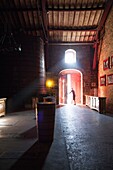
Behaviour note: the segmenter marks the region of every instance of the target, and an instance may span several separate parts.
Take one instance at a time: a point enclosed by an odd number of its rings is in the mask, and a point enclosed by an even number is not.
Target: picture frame
[[[103,63],[103,70],[105,70],[109,68],[109,62],[108,58],[104,60]]]
[[[106,75],[104,75],[100,77],[100,86],[106,86]]]
[[[107,84],[109,85],[113,85],[113,74],[109,74],[108,76],[107,74]]]
[[[111,67],[113,67],[113,56],[111,56]]]

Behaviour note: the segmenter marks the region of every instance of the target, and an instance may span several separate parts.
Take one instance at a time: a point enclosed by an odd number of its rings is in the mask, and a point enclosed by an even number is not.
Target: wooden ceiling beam
[[[42,0],[41,2],[42,10],[42,16],[43,28],[44,33],[45,31],[46,38],[45,36],[47,42],[48,40],[48,31],[47,18],[47,12],[45,6],[46,8],[46,0]]]
[[[0,7],[0,12],[19,12],[32,11],[38,11],[38,10],[37,6],[36,8],[34,7],[29,8],[31,7],[28,8],[24,7],[19,8],[21,7],[12,8],[14,7],[8,8],[10,7]]]
[[[104,5],[103,7],[99,7],[91,8],[93,7],[89,8],[46,8],[45,6],[45,10],[48,12],[51,11],[64,12],[62,11],[67,12],[84,11],[91,11],[104,10],[105,9]],[[20,7],[22,8],[18,7],[15,8],[11,7],[12,8],[6,7],[0,7],[0,12],[7,12],[5,11],[9,12],[12,11],[10,12],[15,12],[13,11],[17,12],[32,11],[38,11],[38,8],[36,7]],[[42,7],[44,7],[43,2],[44,4],[43,0],[42,1]],[[42,10],[40,7],[40,12]]]
[[[94,7],[88,8],[47,8],[48,13],[50,11],[64,12],[69,12],[82,11],[91,11],[104,10],[104,6],[102,7],[98,7],[92,8]]]
[[[98,36],[100,31],[103,29],[105,23],[111,8],[113,4],[113,0],[108,0],[105,6],[105,9],[102,17],[99,25],[97,31],[96,40],[95,45],[95,49],[93,61],[93,69],[95,70],[97,65],[98,55],[98,42],[99,36]]]
[[[80,41],[76,42],[78,41],[72,42],[67,42],[53,41],[51,42],[50,40],[48,45],[91,45],[91,46],[95,43],[93,41],[89,41],[85,42],[84,40],[84,42]]]
[[[72,28],[68,28],[70,27],[65,28],[67,27],[55,28],[55,27],[47,29],[50,31],[67,31],[65,32],[70,31],[70,32],[77,31],[97,31],[97,26],[93,26],[91,27],[85,26],[87,27],[78,28],[80,27]]]
[[[98,27],[98,31],[100,31],[103,27],[107,18],[108,15],[113,4],[113,0],[108,0],[107,4],[106,4],[104,12],[102,18]]]

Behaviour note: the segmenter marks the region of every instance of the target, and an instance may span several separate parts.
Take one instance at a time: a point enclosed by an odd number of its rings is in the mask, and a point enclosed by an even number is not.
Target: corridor
[[[106,115],[103,115],[95,111],[91,110],[85,106],[84,107],[80,106],[67,105],[56,110],[56,124],[55,137],[55,141],[59,141],[63,137],[65,148],[66,149],[65,153],[67,156],[67,161],[69,164],[69,168],[67,167],[58,168],[57,165],[59,165],[58,160],[60,161],[61,157],[62,156],[66,158],[65,155],[59,153],[58,156],[56,153],[55,157],[52,155],[53,156],[51,162],[49,162],[50,168],[52,170],[57,170],[62,169],[69,170],[67,169],[74,170],[112,170],[113,168],[113,118]],[[54,162],[57,162],[56,168],[51,168],[51,164],[54,164]],[[58,127],[59,129],[61,125],[61,134],[58,134]],[[56,151],[61,152],[57,150],[62,150],[62,145],[61,148],[57,148]],[[49,167],[45,169],[49,169]]]
[[[101,114],[84,106],[74,105],[66,105],[64,106],[58,106],[56,109],[55,121],[54,140],[52,144],[43,143],[39,143],[38,141],[36,127],[37,129],[35,115],[33,110],[13,113],[0,118],[0,142],[1,146],[0,153],[0,170],[22,170],[26,169],[33,170],[37,169],[40,170],[86,170],[113,170],[113,117],[106,115]],[[8,123],[2,125],[1,121],[4,122],[7,118]]]

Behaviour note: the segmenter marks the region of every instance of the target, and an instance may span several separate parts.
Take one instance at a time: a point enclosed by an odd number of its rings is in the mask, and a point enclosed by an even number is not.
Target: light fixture
[[[54,81],[50,79],[49,78],[46,82],[46,87],[51,88],[54,86]]]
[[[12,52],[17,51],[21,52],[21,44],[17,43],[14,37],[14,34],[12,33],[6,33],[3,35],[2,36],[0,40],[0,52]]]

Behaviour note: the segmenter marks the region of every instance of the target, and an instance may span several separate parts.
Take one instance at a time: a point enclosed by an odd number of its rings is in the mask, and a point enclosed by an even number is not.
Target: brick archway
[[[79,70],[75,69],[64,69],[66,70],[62,70],[59,74],[59,104],[71,104],[72,102],[72,97],[70,93],[69,93],[71,90],[72,87],[75,91],[76,95],[76,104],[83,104],[83,78],[82,74]]]

